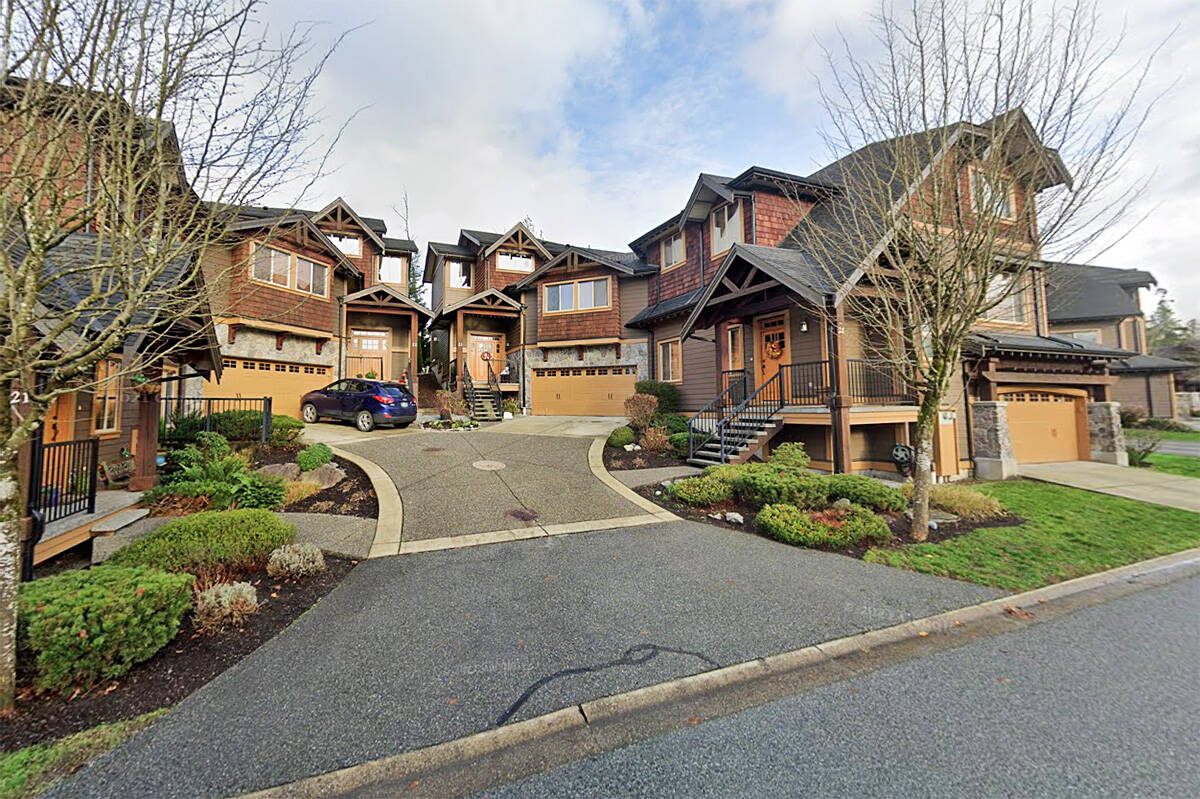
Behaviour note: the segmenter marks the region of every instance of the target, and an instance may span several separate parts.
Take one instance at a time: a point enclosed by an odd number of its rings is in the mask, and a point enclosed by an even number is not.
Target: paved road
[[[450,739],[614,693],[984,600],[999,593],[985,588],[866,563],[838,555],[796,549],[748,534],[686,521],[372,560],[360,564],[335,591],[280,635],[190,697],[144,733],[81,772],[51,795],[158,799],[223,796],[261,788]]]
[[[1092,797],[1109,796],[1200,797],[1200,644],[1200,578],[1191,578],[1084,610],[1067,617],[870,674],[851,683],[842,683],[563,767],[541,776],[487,793],[491,797],[630,796],[685,797],[770,796]]]
[[[1162,440],[1157,451],[1167,454],[1174,454],[1200,457],[1200,441],[1186,441]]]

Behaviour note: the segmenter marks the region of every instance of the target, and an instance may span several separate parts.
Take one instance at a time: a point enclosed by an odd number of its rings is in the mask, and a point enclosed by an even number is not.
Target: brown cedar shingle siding
[[[309,296],[299,292],[281,289],[268,284],[252,281],[249,276],[250,242],[242,242],[234,247],[232,255],[233,266],[229,274],[229,294],[230,308],[236,315],[294,325],[322,331],[334,331],[336,324],[336,306],[332,297],[336,292],[336,279],[330,281],[330,297],[324,298]],[[276,239],[280,247],[327,266],[331,277],[334,269],[331,259],[320,251],[302,246],[298,242]]]
[[[812,206],[812,203],[770,192],[755,191],[753,203],[754,208],[755,234],[753,243],[766,246],[778,246]],[[745,234],[749,238],[749,226]]]
[[[538,304],[538,341],[553,341],[618,337],[622,330],[620,307],[620,294],[614,272],[604,267],[592,267],[568,272],[556,269],[551,271],[554,275],[536,283],[539,301],[544,298],[544,286],[560,282],[609,277],[610,308],[606,310],[570,313],[545,313],[543,301]]]

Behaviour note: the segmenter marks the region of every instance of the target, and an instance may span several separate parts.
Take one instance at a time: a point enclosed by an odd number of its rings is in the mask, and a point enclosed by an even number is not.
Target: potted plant
[[[129,379],[130,386],[133,391],[139,394],[146,395],[157,395],[161,393],[161,385],[158,381],[153,381],[142,372],[138,372],[131,375]]]

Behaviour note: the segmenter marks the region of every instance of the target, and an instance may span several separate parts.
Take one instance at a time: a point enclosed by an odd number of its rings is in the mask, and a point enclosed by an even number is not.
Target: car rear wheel
[[[375,427],[375,423],[373,415],[369,411],[363,410],[357,413],[355,417],[355,424],[358,429],[363,432],[371,432]]]
[[[303,421],[310,424],[315,423],[320,419],[315,405],[311,403],[305,403],[301,409],[301,413]]]

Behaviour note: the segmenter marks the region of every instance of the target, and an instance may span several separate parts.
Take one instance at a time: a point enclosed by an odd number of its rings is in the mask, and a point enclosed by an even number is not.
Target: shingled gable
[[[398,305],[421,314],[428,318],[433,318],[433,312],[388,284],[381,283],[344,296],[343,301],[348,304],[365,302],[381,305]]]
[[[486,258],[506,243],[514,238],[524,239],[547,259],[551,259],[553,254],[521,221],[513,225],[510,229],[484,248],[481,256]],[[461,234],[472,238],[473,231],[464,230]],[[477,238],[476,243],[481,245],[484,243]]]
[[[629,276],[637,276],[653,274],[658,268],[642,261],[635,253],[625,253],[573,246],[569,246],[531,274],[514,284],[512,288],[519,290],[527,287],[552,270],[582,262],[600,265]]]
[[[339,196],[322,209],[313,214],[313,219],[317,222],[334,215],[336,211],[341,211],[342,217],[347,218],[363,231],[382,250],[387,250],[383,237],[368,225],[364,219],[357,214],[343,198]]]
[[[1153,274],[1143,270],[1110,268],[1083,264],[1063,263],[1048,263],[1047,268],[1047,306],[1049,320],[1056,323],[1135,316],[1142,316],[1142,311],[1129,291],[1157,285]]]

